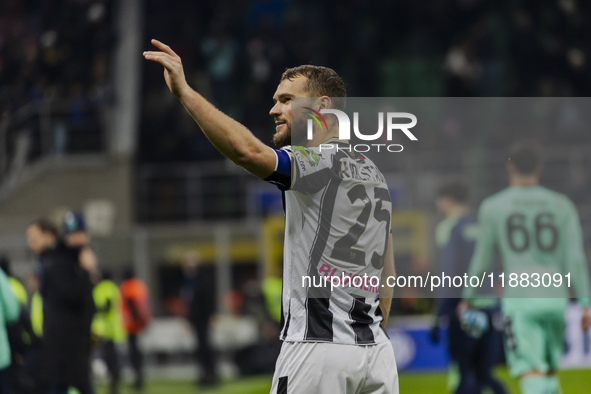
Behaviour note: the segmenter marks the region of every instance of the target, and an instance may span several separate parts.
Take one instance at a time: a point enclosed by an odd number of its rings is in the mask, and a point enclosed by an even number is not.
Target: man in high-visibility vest
[[[39,339],[41,339],[43,335],[43,303],[39,289],[38,278],[37,274],[33,274],[29,279],[28,283],[29,291],[32,293],[29,305],[30,313],[30,318],[32,330],[35,336]]]
[[[120,369],[119,356],[117,350],[117,344],[125,341],[126,337],[126,332],[123,324],[122,309],[122,298],[118,286],[113,282],[111,272],[104,270],[102,274],[102,280],[94,287],[93,294],[96,310],[92,325],[92,332],[101,339],[101,356],[105,362],[109,373],[111,394],[117,394],[120,377]]]

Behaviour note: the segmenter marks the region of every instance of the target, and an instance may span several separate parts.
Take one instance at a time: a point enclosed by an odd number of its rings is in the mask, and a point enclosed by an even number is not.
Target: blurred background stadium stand
[[[250,288],[279,266],[281,253],[280,195],[232,164],[216,152],[165,86],[161,68],[142,60],[141,53],[149,47],[149,38],[157,38],[173,47],[182,58],[189,83],[223,110],[249,127],[263,142],[271,139],[273,123],[268,113],[279,77],[286,67],[309,63],[331,66],[343,76],[350,96],[367,97],[589,96],[591,92],[591,2],[571,0],[404,0],[389,2],[354,0],[320,2],[275,0],[244,1],[132,0],[3,0],[0,4],[0,250],[14,260],[16,275],[25,278],[33,268],[33,257],[26,249],[24,234],[27,223],[40,216],[57,217],[70,207],[85,212],[100,263],[118,273],[130,262],[150,287],[157,317],[176,319],[186,257],[195,252],[214,272],[219,314],[253,322],[246,306]],[[500,152],[517,136],[503,130],[476,136],[459,133],[452,128],[423,137],[416,156],[388,170],[396,212],[394,220],[397,263],[420,273],[434,263],[433,227],[439,219],[433,201],[435,187],[445,176],[456,175],[472,181],[474,205],[506,185],[503,163],[481,152]],[[590,131],[580,129],[567,137],[546,132],[541,141],[554,149],[547,159],[545,185],[567,193],[578,204],[587,237],[591,237]],[[430,313],[432,300],[413,299],[410,293],[408,299],[395,300],[394,322],[402,315]],[[247,334],[235,342],[248,345],[254,340]],[[178,347],[193,346],[189,336]]]

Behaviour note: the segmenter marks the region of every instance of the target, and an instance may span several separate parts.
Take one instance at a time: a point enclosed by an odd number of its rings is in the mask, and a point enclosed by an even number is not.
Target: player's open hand
[[[164,67],[164,78],[170,90],[175,96],[180,97],[184,89],[188,87],[185,77],[181,58],[167,45],[157,40],[153,39],[150,42],[161,51],[146,51],[142,53],[145,59],[159,63]]]

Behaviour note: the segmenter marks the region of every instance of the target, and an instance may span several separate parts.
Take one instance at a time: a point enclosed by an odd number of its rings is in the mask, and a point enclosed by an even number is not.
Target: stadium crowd
[[[310,63],[330,66],[342,74],[351,97],[495,97],[588,96],[591,92],[589,61],[591,50],[589,44],[591,9],[586,3],[574,0],[512,1],[464,0],[375,2],[355,0],[319,3],[266,0],[251,2],[198,2],[146,0],[144,41],[148,50],[150,38],[158,38],[170,44],[183,59],[189,83],[222,110],[247,126],[261,140],[270,143],[273,124],[268,112],[276,83],[285,69],[296,64]],[[167,88],[163,82],[153,83],[161,78],[159,69],[143,64],[142,109],[137,160],[139,165],[152,164],[142,180],[141,207],[161,201],[162,211],[139,208],[138,215],[141,221],[175,220],[192,218],[188,208],[183,208],[191,190],[201,190],[203,184],[193,180],[197,174],[173,177],[173,170],[161,176],[150,168],[163,169],[162,164],[195,163],[200,164],[223,160],[188,116],[183,116],[184,108],[166,95]],[[583,124],[583,115],[567,103],[543,129],[529,130],[502,125],[493,131],[460,129],[453,118],[436,129],[422,134],[416,149],[427,153],[417,166],[443,176],[460,171],[462,163],[480,149],[484,167],[490,153],[505,149],[514,138],[536,138],[548,146],[580,146],[591,141],[584,128],[569,128],[569,122]],[[561,161],[545,177],[568,172],[569,176],[555,176],[550,185],[577,197],[577,203],[589,205],[590,178],[581,170],[570,171],[572,164]],[[245,214],[236,198],[231,205],[237,209],[220,209],[228,215]],[[208,184],[203,190],[230,190],[233,186]],[[489,176],[500,180],[499,188],[505,181],[502,172],[497,171]],[[578,167],[585,168],[587,161],[583,156]],[[441,164],[436,157],[445,157],[445,170]],[[429,151],[439,152],[439,156],[430,157]]]
[[[116,33],[113,28],[113,0],[84,1],[70,0],[9,0],[0,2],[0,117],[9,123],[7,138],[8,152],[14,153],[19,136],[26,133],[31,147],[27,153],[30,160],[42,153],[61,153],[79,150],[97,150],[100,139],[95,136],[101,133],[99,111],[113,99],[110,87],[112,50],[116,39]],[[42,130],[50,135],[51,147],[41,146],[40,115],[49,105],[52,123],[51,130]],[[76,138],[77,135],[87,135],[86,139]],[[6,164],[1,172],[8,170]]]
[[[184,59],[190,83],[223,110],[245,124],[263,141],[270,141],[272,121],[267,113],[276,82],[286,67],[307,63],[328,65],[344,76],[350,96],[364,97],[495,96],[585,96],[591,94],[591,75],[589,71],[591,7],[587,3],[573,0],[514,1],[456,0],[414,2],[409,0],[381,3],[359,0],[320,3],[261,0],[252,2],[161,0],[144,1],[144,43],[155,36],[171,44]],[[0,177],[43,154],[101,150],[104,139],[101,111],[117,101],[112,92],[112,61],[117,35],[113,0],[30,0],[22,1],[10,0],[0,3],[0,115],[9,125],[7,135],[0,134]],[[222,159],[188,117],[177,115],[185,109],[163,94],[164,83],[147,83],[161,78],[158,69],[143,63],[139,142],[137,153],[138,164],[196,162]],[[443,146],[458,150],[476,147],[505,148],[516,130],[501,127],[492,134],[459,132],[452,127],[441,127],[441,131],[422,135],[420,149],[428,150]],[[575,144],[589,142],[584,129],[565,135],[545,131],[542,143]],[[565,185],[583,196],[589,188],[590,181],[582,175]],[[41,102],[52,102],[52,113],[49,128],[40,120]],[[564,120],[573,115],[566,110]]]
[[[213,100],[220,109],[231,114],[266,142],[270,140],[271,119],[267,114],[276,82],[285,68],[298,64],[310,63],[330,66],[339,72],[347,83],[350,96],[360,97],[497,96],[587,96],[591,91],[591,75],[589,71],[591,7],[586,2],[549,0],[537,1],[440,0],[381,2],[354,0],[321,3],[308,1],[262,0],[250,2],[210,1],[200,2],[146,0],[145,42],[158,37],[175,48],[187,66],[188,79],[195,88]],[[160,70],[144,64],[140,162],[176,162],[222,159],[186,117],[176,115],[183,109],[172,100],[162,101],[164,84],[146,83],[159,79]],[[455,138],[442,132],[430,143],[423,141],[422,146],[435,146]],[[489,143],[505,148],[511,135],[496,135]]]

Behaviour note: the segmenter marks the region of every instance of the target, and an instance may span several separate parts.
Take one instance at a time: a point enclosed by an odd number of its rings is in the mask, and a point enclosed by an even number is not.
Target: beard
[[[281,133],[277,132],[273,135],[272,141],[274,145],[278,148],[281,148],[292,144],[291,137],[291,128],[287,125],[286,130],[286,131]]]
[[[296,146],[307,146],[307,141],[305,135],[302,133],[292,134],[292,128],[288,126],[287,130],[283,133],[274,133],[272,141],[277,148],[281,148],[289,145]]]
[[[307,146],[308,141],[306,135],[306,119],[302,116],[292,116],[291,122],[286,123],[286,130],[280,133],[276,132],[273,136],[273,143],[279,148],[290,145],[295,146]]]

